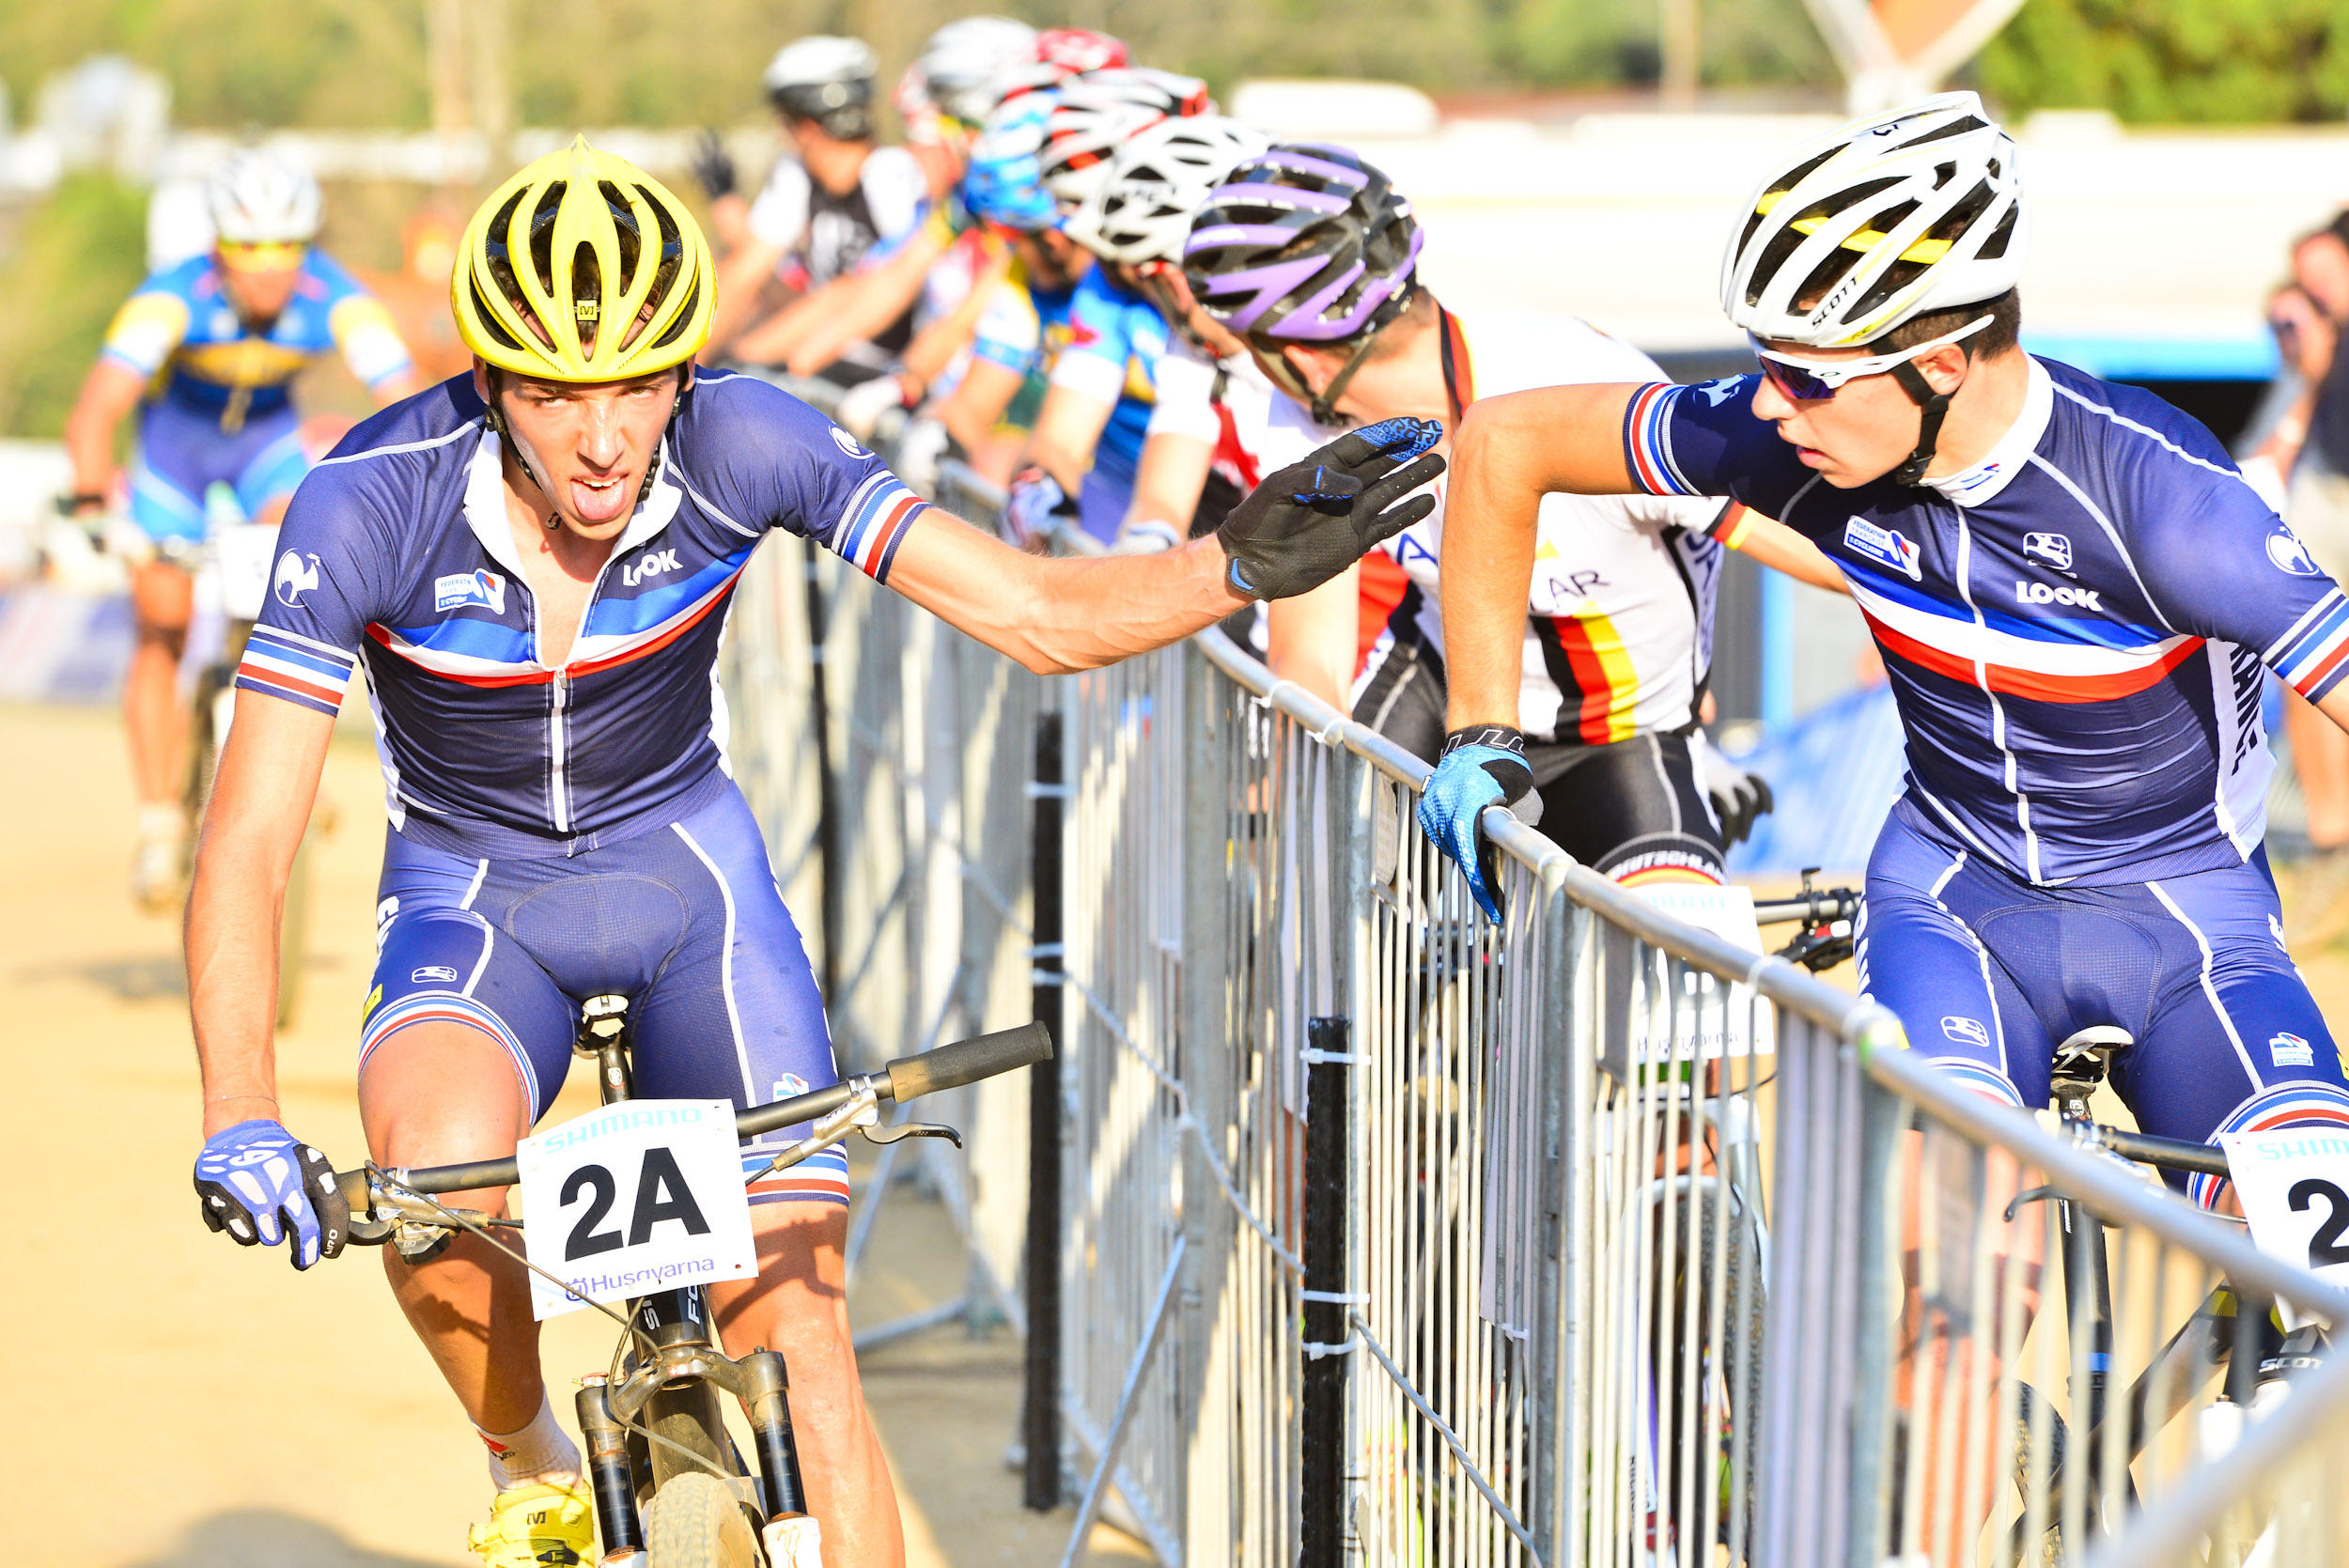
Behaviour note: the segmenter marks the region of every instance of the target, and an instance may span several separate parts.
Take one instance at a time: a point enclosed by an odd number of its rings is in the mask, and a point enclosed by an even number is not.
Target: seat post
[[[599,1088],[602,1103],[609,1104],[632,1097],[632,1086],[628,1051],[628,998],[614,993],[588,997],[583,1004],[581,1021],[574,1047],[576,1052],[598,1062]]]

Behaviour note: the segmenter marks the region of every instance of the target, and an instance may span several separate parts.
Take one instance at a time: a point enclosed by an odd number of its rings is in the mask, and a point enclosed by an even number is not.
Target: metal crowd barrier
[[[834,567],[770,549],[735,611],[736,765],[770,831],[793,908],[822,907],[835,1023],[862,1052],[893,1053],[954,1016],[971,1028],[1046,1016],[1063,1048],[1030,1097],[986,1105],[951,1183],[994,1194],[996,1223],[966,1222],[989,1293],[1016,1278],[1009,1206],[1024,1203],[1028,1352],[1027,1501],[1078,1504],[1066,1562],[1104,1511],[1168,1564],[1815,1564],[2334,1560],[2349,1369],[2326,1359],[2232,1432],[2211,1414],[2210,1325],[2220,1305],[2274,1299],[2336,1322],[2341,1297],[2148,1182],[1959,1087],[1906,1053],[1891,1016],[1790,967],[1677,922],[1496,812],[1507,918],[1488,924],[1412,818],[1427,766],[1270,674],[1217,631],[1100,672],[1040,681]],[[2110,1343],[2060,1291],[2052,1204],[2006,1202],[2044,1187],[2112,1224]],[[940,501],[983,521],[1000,493],[948,463]],[[2152,1370],[2129,1420],[2092,1421],[2091,1371],[2117,1390]],[[808,886],[832,800],[834,875]],[[813,612],[830,622],[817,664],[804,635]],[[807,745],[812,714],[830,714],[827,747]]]

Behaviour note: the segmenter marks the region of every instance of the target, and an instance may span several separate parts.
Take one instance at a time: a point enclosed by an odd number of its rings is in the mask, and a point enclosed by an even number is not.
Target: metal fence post
[[[1062,921],[1063,801],[1066,794],[1063,716],[1049,692],[1037,710],[1033,780],[1032,893],[1032,1016],[1046,1024],[1056,1044],[1056,1058],[1029,1070],[1029,1186],[1024,1263],[1027,1341],[1021,1432],[1024,1448],[1023,1505],[1035,1512],[1055,1509],[1063,1499],[1060,1411],[1063,1245],[1063,1072],[1067,1064],[1069,1035],[1066,1025]]]
[[[1229,748],[1240,742],[1226,722],[1221,701],[1223,682],[1194,642],[1169,657],[1179,660],[1179,708],[1157,722],[1177,725],[1182,756],[1181,949],[1175,1078],[1183,1084],[1193,1125],[1181,1165],[1181,1219],[1186,1252],[1178,1356],[1168,1373],[1176,1378],[1175,1428],[1184,1436],[1182,1539],[1186,1562],[1217,1565],[1230,1560],[1235,1545],[1232,1376],[1223,1327],[1237,1234],[1238,1217],[1221,1196],[1213,1161],[1231,1166],[1235,1061],[1245,1043],[1233,1037],[1227,983],[1234,933],[1227,929],[1226,903],[1233,827],[1225,793]]]
[[[1529,1517],[1542,1562],[1549,1568],[1571,1568],[1584,1560],[1585,1405],[1583,1337],[1591,1235],[1587,1208],[1588,1141],[1596,1047],[1594,1012],[1582,986],[1596,975],[1591,951],[1595,919],[1546,876],[1542,884],[1538,1020],[1544,1043],[1539,1079],[1545,1147],[1540,1233],[1546,1243],[1536,1284],[1530,1420],[1534,1465]]]
[[[1309,1019],[1304,1172],[1302,1318],[1304,1336],[1300,1421],[1300,1568],[1339,1568],[1344,1563],[1347,1456],[1346,1387],[1352,1327],[1348,1311],[1347,1238],[1351,1218],[1349,1117],[1351,1083],[1349,1021],[1345,1016]]]

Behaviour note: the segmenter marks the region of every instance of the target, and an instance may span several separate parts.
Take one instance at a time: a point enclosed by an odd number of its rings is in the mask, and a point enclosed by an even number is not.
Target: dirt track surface
[[[394,1307],[376,1258],[364,1250],[297,1276],[278,1250],[242,1250],[201,1226],[190,1185],[200,1111],[175,920],[137,914],[126,893],[132,813],[120,740],[111,711],[0,706],[0,970],[8,982],[8,1094],[0,1098],[0,1184],[15,1202],[0,1334],[19,1357],[16,1412],[0,1437],[0,1472],[13,1499],[9,1561],[56,1568],[380,1568],[477,1563],[463,1541],[489,1500],[481,1447]],[[913,1566],[1057,1562],[1071,1517],[1025,1514],[1003,1456],[1018,1421],[1019,1345],[1003,1331],[976,1340],[949,1327],[867,1357],[866,1387],[899,1481]],[[357,1013],[372,961],[372,904],[383,825],[372,750],[339,742],[330,755],[325,790],[340,819],[316,868],[314,939],[301,1018],[279,1042],[280,1090],[288,1125],[346,1164],[362,1152],[352,1083]],[[900,1189],[893,1196],[854,1295],[860,1322],[884,1321],[950,1296],[962,1282],[944,1213]],[[575,1312],[547,1326],[545,1361],[558,1411],[568,1412],[568,1378],[604,1365],[612,1343],[605,1319]],[[1087,1562],[1146,1562],[1138,1547],[1102,1528]],[[558,1118],[593,1104],[585,1074],[574,1073]]]

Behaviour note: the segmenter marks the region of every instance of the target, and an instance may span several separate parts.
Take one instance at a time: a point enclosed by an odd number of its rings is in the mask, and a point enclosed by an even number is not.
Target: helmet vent
[[[1979,117],[1968,115],[1896,145],[1893,150],[1901,150],[1933,142],[1955,137],[1988,128],[1986,122]]]
[[[662,348],[677,341],[692,322],[695,317],[701,285],[696,281],[666,329],[656,338],[652,347]],[[661,298],[657,287],[655,298]]]
[[[592,355],[602,324],[599,318],[602,285],[600,262],[592,245],[583,241],[575,249],[571,270],[572,313],[582,351]]]
[[[511,334],[499,321],[488,301],[484,297],[477,279],[468,279],[473,295],[475,317],[483,329],[501,346],[517,352],[523,351],[525,346]]]
[[[1979,259],[1997,259],[2004,256],[2015,228],[2020,211],[2019,203],[2010,207],[1991,235],[1977,254]]]
[[[541,291],[552,296],[555,289],[552,253],[554,220],[567,189],[567,182],[559,179],[551,182],[542,193],[532,212],[529,241],[532,265]]]
[[[1746,295],[1749,305],[1758,303],[1762,290],[1771,283],[1788,259],[1827,220],[1901,182],[1897,177],[1869,180],[1837,193],[1811,206],[1772,237],[1751,271]],[[1823,296],[1849,269],[1856,256],[1839,247],[1818,265],[1796,298],[1797,308],[1807,308],[1802,302]]]

